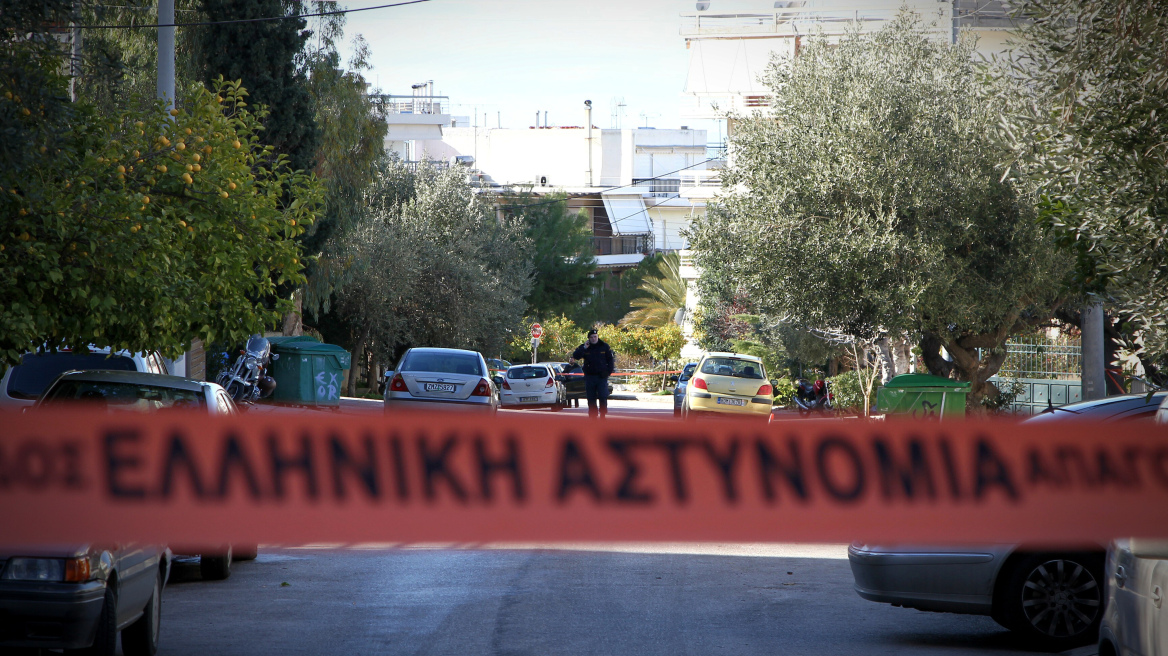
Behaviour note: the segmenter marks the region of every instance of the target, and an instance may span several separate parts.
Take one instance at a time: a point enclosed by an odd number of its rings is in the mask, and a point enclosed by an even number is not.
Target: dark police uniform
[[[596,416],[597,412],[603,417],[607,412],[608,378],[615,370],[615,360],[613,351],[607,343],[598,339],[596,345],[586,342],[578,347],[573,353],[571,357],[581,361],[585,380],[585,388],[590,417]]]

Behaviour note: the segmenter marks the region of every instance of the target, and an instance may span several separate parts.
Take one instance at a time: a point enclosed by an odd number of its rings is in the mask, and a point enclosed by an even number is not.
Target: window
[[[702,374],[726,376],[751,379],[764,379],[764,372],[760,363],[754,361],[725,357],[708,358],[702,363],[701,370]]]
[[[136,371],[137,367],[131,358],[123,356],[110,356],[99,354],[64,352],[51,353],[25,354],[21,363],[12,370],[9,380],[7,392],[11,398],[33,400],[38,398],[60,373],[72,370],[105,370]]]
[[[61,381],[48,392],[44,402],[83,402],[97,404],[110,409],[150,411],[181,408],[202,409],[206,407],[205,398],[200,391],[134,383],[66,379]]]
[[[472,353],[466,353],[443,351],[411,351],[404,359],[399,368],[400,372],[420,372],[471,375],[484,376],[479,357]]]
[[[525,380],[546,378],[550,376],[549,370],[543,366],[521,366],[517,367],[513,367],[507,371],[507,378],[513,380]]]

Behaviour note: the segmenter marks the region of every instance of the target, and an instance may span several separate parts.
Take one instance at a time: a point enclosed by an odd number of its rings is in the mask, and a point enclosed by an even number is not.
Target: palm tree
[[[658,262],[654,274],[648,275],[643,279],[638,289],[642,296],[631,301],[630,305],[634,308],[619,321],[620,325],[639,325],[653,327],[661,327],[673,322],[679,310],[685,307],[686,285],[680,275],[680,256],[676,251],[664,255]]]

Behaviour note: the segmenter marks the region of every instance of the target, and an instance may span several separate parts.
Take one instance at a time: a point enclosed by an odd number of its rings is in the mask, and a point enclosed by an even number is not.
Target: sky
[[[524,128],[535,124],[535,111],[547,112],[547,125],[584,125],[584,99],[593,102],[593,124],[601,128],[617,127],[612,118],[613,104],[622,98],[625,105],[620,127],[713,127],[706,122],[681,118],[679,112],[689,59],[685,41],[679,34],[681,12],[694,12],[694,0],[432,0],[420,4],[348,14],[343,55],[351,53],[350,39],[360,33],[369,44],[373,68],[366,78],[385,93],[410,95],[412,85],[433,80],[437,94],[450,97],[452,115],[475,117],[471,122],[491,127]],[[389,0],[358,0],[341,4],[350,9],[384,4]]]

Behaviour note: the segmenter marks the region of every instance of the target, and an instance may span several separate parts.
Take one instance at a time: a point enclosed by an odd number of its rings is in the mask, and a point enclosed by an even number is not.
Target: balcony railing
[[[383,94],[378,96],[388,114],[450,114],[449,96],[420,96]]]
[[[717,188],[721,187],[721,170],[698,170],[700,171],[684,172],[681,173],[680,185],[681,189],[706,188]]]
[[[596,236],[592,238],[595,255],[616,255],[643,254],[648,252],[650,245],[650,235],[622,235],[620,236]]]
[[[669,179],[658,178],[646,179],[641,179],[633,178],[632,185],[644,194],[655,197],[663,197],[665,198],[678,196],[680,188],[680,179],[675,178]]]

